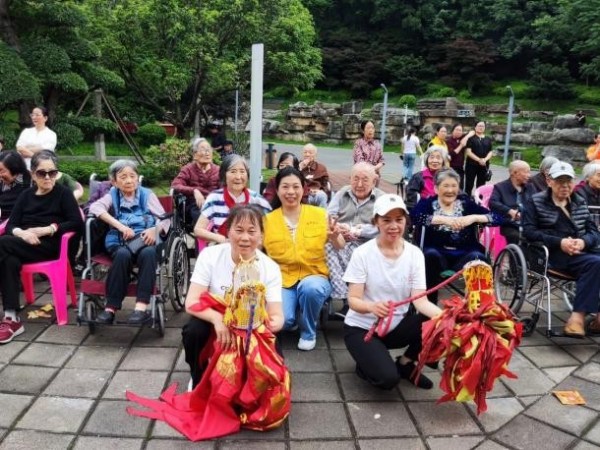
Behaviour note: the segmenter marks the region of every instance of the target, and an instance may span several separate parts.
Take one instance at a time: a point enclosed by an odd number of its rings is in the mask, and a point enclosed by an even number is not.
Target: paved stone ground
[[[429,391],[420,391],[403,381],[392,391],[382,392],[371,387],[354,374],[354,365],[344,347],[341,323],[330,321],[319,334],[317,349],[307,353],[296,350],[297,334],[284,334],[283,339],[285,358],[292,372],[292,413],[282,428],[266,433],[244,431],[237,435],[204,443],[190,443],[162,423],[126,415],[124,391],[128,389],[145,396],[156,397],[172,382],[180,382],[180,392],[189,379],[180,344],[180,329],[186,320],[185,313],[175,314],[169,307],[166,335],[161,339],[155,330],[124,327],[103,327],[91,336],[87,328],[75,325],[75,311],[70,311],[70,325],[59,327],[41,319],[26,321],[26,332],[9,344],[0,347],[0,449],[185,449],[331,449],[479,449],[492,450],[505,448],[586,449],[600,448],[600,338],[573,340],[562,338],[549,339],[544,336],[545,317],[532,337],[524,338],[509,367],[520,377],[516,380],[501,379],[489,396],[487,412],[477,417],[471,404],[448,403],[436,405],[441,392],[437,386]],[[578,389],[588,403],[584,406],[563,406],[551,395],[551,391]],[[327,161],[331,171],[342,180],[348,173],[351,162],[338,162],[348,154],[338,153],[337,160]],[[38,298],[35,307],[51,302],[46,283],[37,282]],[[393,165],[388,163],[383,179],[395,183]],[[560,325],[566,316],[564,312],[553,317],[553,325]],[[437,383],[440,377],[439,372],[428,370],[427,374]]]

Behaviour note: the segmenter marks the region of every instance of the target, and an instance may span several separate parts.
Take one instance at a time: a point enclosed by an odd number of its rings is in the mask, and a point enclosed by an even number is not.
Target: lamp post
[[[503,165],[506,166],[508,162],[508,157],[510,141],[511,136],[512,120],[514,104],[514,93],[511,86],[510,85],[506,86],[506,87],[509,92],[509,99],[508,114],[507,127],[505,137],[504,151],[503,160]]]
[[[388,100],[388,91],[384,83],[382,83],[379,85],[383,88],[384,92],[384,99],[382,119],[381,130],[381,143],[382,153],[385,145],[386,129],[387,108]]]

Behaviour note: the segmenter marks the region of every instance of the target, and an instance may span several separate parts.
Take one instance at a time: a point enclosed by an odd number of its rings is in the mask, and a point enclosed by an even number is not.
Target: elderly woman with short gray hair
[[[196,138],[192,144],[192,153],[193,161],[181,168],[180,172],[171,183],[171,188],[186,197],[186,205],[185,209],[186,223],[195,224],[200,216],[200,211],[208,195],[219,187],[219,166],[213,163],[213,150],[209,142],[204,138]]]
[[[105,310],[99,313],[96,319],[98,323],[110,324],[114,322],[116,311],[120,309],[127,290],[134,263],[138,266],[136,301],[134,310],[126,321],[132,325],[141,325],[151,320],[151,316],[147,309],[154,288],[156,268],[158,263],[155,245],[157,241],[156,228],[158,218],[166,213],[156,195],[150,190],[139,185],[139,176],[136,162],[122,159],[114,162],[108,170],[113,186],[108,193],[90,206],[90,213],[109,225],[110,229],[105,238],[105,248],[112,257],[113,263],[108,272],[106,282],[106,298],[107,302]],[[158,226],[161,233],[167,233],[170,223],[169,219],[159,221]]]
[[[575,187],[575,192],[585,200],[588,206],[595,208],[600,208],[600,161],[595,161],[585,165],[582,170],[583,181]],[[593,212],[596,213],[597,209]]]
[[[198,220],[194,228],[194,234],[199,238],[210,242],[221,243],[226,242],[228,232],[226,222],[230,209],[237,204],[256,204],[262,208],[265,213],[271,211],[271,207],[267,201],[257,193],[247,188],[247,184],[249,177],[249,168],[245,159],[239,155],[234,154],[224,158],[219,171],[219,177],[222,188],[216,190],[209,194],[203,206]]]
[[[418,200],[428,198],[435,195],[435,186],[434,179],[437,172],[442,169],[448,167],[449,161],[448,153],[446,148],[439,145],[431,145],[423,155],[423,169],[419,172],[414,174],[408,182],[406,198],[406,203],[409,210],[414,207]]]
[[[461,192],[459,187],[460,175],[452,169],[446,169],[437,172],[435,179],[435,196],[421,199],[413,209],[410,214],[412,222],[417,228],[417,233],[425,233],[420,237],[423,244],[422,249],[425,256],[427,289],[434,287],[442,281],[441,273],[446,270],[459,271],[467,262],[477,259],[486,260],[485,250],[478,240],[477,224],[501,225],[503,221],[502,216],[491,212],[487,209],[475,203],[472,198]],[[428,296],[431,303],[437,303],[437,292]]]

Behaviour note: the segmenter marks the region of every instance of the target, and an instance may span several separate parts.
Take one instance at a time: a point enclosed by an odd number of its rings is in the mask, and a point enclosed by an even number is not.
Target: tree
[[[211,98],[241,86],[247,86],[250,80],[250,46],[256,42],[265,42],[265,79],[267,85],[276,83],[295,89],[310,89],[321,75],[321,52],[315,47],[316,35],[311,16],[298,0],[214,0],[210,2],[198,0],[124,0],[117,3],[110,0],[91,0],[82,7],[86,13],[97,18],[96,23],[87,30],[102,50],[104,62],[116,68],[126,81],[128,90],[134,90],[141,103],[152,110],[157,117],[175,124],[181,133],[192,126],[196,112],[211,103]]]
[[[535,97],[540,97],[548,99],[560,99],[573,98],[575,94],[572,86],[573,80],[565,64],[559,65],[542,63],[536,59],[531,65],[529,72],[532,86],[529,95]]]

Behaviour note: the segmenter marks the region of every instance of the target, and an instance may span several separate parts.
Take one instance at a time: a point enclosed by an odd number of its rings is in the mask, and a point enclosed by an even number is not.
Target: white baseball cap
[[[384,194],[377,198],[374,205],[373,212],[373,218],[377,215],[381,216],[385,215],[394,209],[400,209],[404,211],[407,216],[409,213],[403,200],[400,196],[393,194]]]
[[[550,169],[548,174],[553,180],[562,176],[568,176],[575,179],[575,173],[573,168],[571,164],[562,161],[558,161],[553,164]]]

